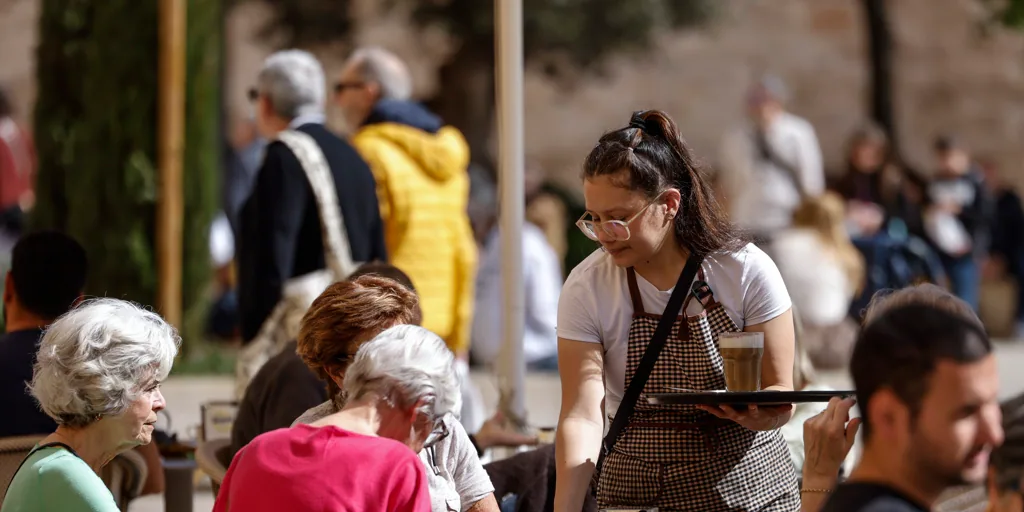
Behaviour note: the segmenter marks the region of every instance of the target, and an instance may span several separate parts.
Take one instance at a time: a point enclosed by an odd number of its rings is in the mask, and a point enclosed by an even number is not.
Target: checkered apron
[[[600,507],[657,507],[661,510],[790,512],[800,510],[796,473],[781,433],[777,430],[765,432],[751,431],[731,421],[719,419],[691,405],[653,405],[646,402],[646,393],[671,392],[673,388],[712,390],[725,388],[723,365],[717,342],[719,333],[740,331],[714,296],[701,270],[698,274],[697,295],[704,308],[700,315],[685,317],[687,306],[695,294],[690,294],[649,378],[630,422],[606,458],[599,476],[597,497]],[[628,268],[627,276],[634,312],[629,333],[626,384],[630,382],[661,317],[645,312],[633,268]]]

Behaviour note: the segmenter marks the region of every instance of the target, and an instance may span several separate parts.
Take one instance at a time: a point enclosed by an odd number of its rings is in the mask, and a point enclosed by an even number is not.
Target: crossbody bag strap
[[[691,286],[701,267],[703,256],[691,253],[681,273],[665,309],[627,388],[607,434],[603,441],[597,467],[599,472],[607,453],[610,453],[631,419],[633,412],[661,352],[682,309],[684,300],[690,295]]]
[[[340,279],[345,279],[357,269],[351,254],[351,248],[337,196],[336,187],[332,174],[321,149],[312,137],[305,133],[295,130],[287,130],[278,134],[277,139],[287,145],[299,161],[314,194],[318,209],[324,246],[326,267]]]
[[[66,444],[61,442],[52,442],[50,443],[42,444],[35,447],[29,452],[21,462],[16,470],[12,475],[7,487],[10,488],[10,486],[17,474],[31,456],[40,450],[51,447],[60,447],[65,449],[76,457],[81,458],[73,448]]]
[[[785,160],[778,154],[766,139],[762,143],[767,145],[767,160],[783,171],[786,176],[794,187],[802,201],[806,200],[809,195],[805,189],[801,181],[798,170],[796,166]],[[759,134],[755,131],[754,138],[767,137],[767,134]],[[755,141],[755,144],[761,144],[761,141]]]

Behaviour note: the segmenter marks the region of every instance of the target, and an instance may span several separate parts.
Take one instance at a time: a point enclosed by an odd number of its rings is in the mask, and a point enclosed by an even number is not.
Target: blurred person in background
[[[806,199],[794,213],[792,228],[781,232],[773,242],[773,258],[778,266],[794,304],[803,333],[802,344],[816,366],[823,368],[840,368],[846,365],[857,331],[856,326],[847,318],[851,302],[864,285],[865,270],[863,257],[852,243],[845,227],[844,203],[838,194],[827,192],[823,195]]]
[[[253,112],[235,121],[227,149],[227,159],[222,186],[222,209],[228,220],[233,233],[237,236],[240,229],[239,217],[242,207],[250,195],[263,160],[268,140],[261,135]]]
[[[905,191],[906,178],[889,153],[888,139],[884,131],[874,123],[868,123],[855,131],[850,138],[847,148],[847,169],[836,185],[835,190],[847,201],[846,210],[847,229],[852,237],[871,237],[886,229],[890,222],[896,221],[903,222],[911,233],[920,233],[920,206],[912,202]]]
[[[37,157],[31,135],[14,118],[15,114],[12,103],[5,90],[0,87],[0,225],[8,238],[7,244],[13,244],[24,228],[24,214],[33,208],[35,201],[34,190],[37,164]]]
[[[938,167],[937,173],[927,188],[928,206],[925,215],[925,225],[930,241],[937,249],[950,282],[953,293],[964,300],[977,310],[979,302],[981,260],[987,255],[990,247],[992,222],[992,201],[984,182],[984,176],[973,162],[969,153],[961,141],[951,136],[940,136],[935,140],[934,149]]]
[[[82,297],[86,280],[88,263],[84,248],[76,241],[64,234],[51,230],[24,235],[12,251],[12,265],[6,276],[3,300],[6,333],[0,340],[0,409],[6,413],[0,424],[0,437],[20,436],[52,432],[58,426],[53,419],[41,410],[26,388],[25,383],[31,381],[39,344],[45,330],[53,321],[73,308]]]
[[[43,512],[56,511],[95,512],[118,512],[118,506],[100,476],[101,470],[119,454],[140,446],[151,445],[159,412],[166,406],[159,386],[169,373],[181,342],[176,331],[155,313],[129,302],[103,298],[84,302],[59,318],[48,327],[41,341],[29,390],[41,408],[57,425],[52,433],[40,441],[23,462],[11,482],[0,511],[7,512]]]
[[[395,55],[379,47],[359,48],[349,57],[334,87],[334,98],[343,113],[348,129],[353,132],[352,143],[369,164],[376,180],[381,215],[384,223],[387,248],[392,263],[410,276],[421,298],[424,326],[444,339],[459,359],[457,368],[461,376],[465,403],[462,418],[468,428],[479,428],[483,422],[482,401],[468,377],[468,355],[471,333],[477,251],[467,212],[469,181],[467,170],[470,158],[468,144],[460,132],[411,99],[413,86],[407,66]]]
[[[461,396],[453,366],[455,358],[438,336],[418,326],[396,325],[364,342],[352,356],[341,386],[348,400],[340,410],[310,423],[262,434],[236,454],[226,474],[214,508],[215,512],[301,510],[423,512],[432,511],[428,480],[429,466],[425,467],[415,453],[433,446],[448,434],[445,419],[459,412]]]
[[[522,233],[523,275],[525,318],[522,344],[524,357],[528,369],[535,371],[557,371],[557,340],[556,327],[558,299],[563,282],[560,261],[541,229],[529,221],[524,221]],[[499,202],[494,183],[478,186],[483,189],[473,199],[481,239],[480,264],[477,272],[475,310],[473,321],[471,353],[475,362],[489,366],[497,363],[504,337],[503,332],[504,291],[502,275],[502,254],[498,222]],[[539,195],[540,180],[535,177],[541,172],[532,162],[527,171],[526,207]]]
[[[989,505],[986,512],[1024,512],[1024,393],[1004,402],[1001,406],[1004,435],[1004,443],[992,452],[987,485]]]
[[[236,397],[241,400],[248,381],[258,370],[259,366],[293,338],[304,308],[323,290],[325,268],[332,274],[331,279],[343,279],[348,276],[335,274],[352,271],[356,262],[387,261],[384,229],[377,202],[376,185],[369,167],[352,146],[329,131],[324,125],[325,80],[320,62],[308,52],[297,50],[275,52],[265,60],[250,95],[256,106],[259,131],[270,142],[249,198],[245,202],[240,215],[241,232],[235,253],[238,266],[238,297],[243,348],[237,364]],[[276,138],[285,131],[292,132],[301,140],[311,141],[322,155],[330,176],[324,177],[318,168],[307,169],[288,144]],[[310,166],[319,160],[309,156]]]
[[[792,214],[805,196],[813,197],[824,191],[825,181],[821,151],[814,129],[807,121],[785,110],[788,93],[781,79],[772,75],[766,75],[753,85],[747,96],[748,123],[725,136],[722,144],[720,158],[722,189],[730,207],[732,220],[741,228],[755,234],[764,246],[770,249],[772,237],[792,224]]]
[[[992,243],[988,257],[984,261],[982,268],[985,276],[992,279],[999,279],[1009,276],[1017,281],[1016,327],[1015,338],[1024,338],[1024,210],[1021,198],[1017,191],[1002,178],[994,162],[985,161],[978,163],[985,176],[985,183],[994,200],[994,211],[992,229]]]
[[[859,422],[839,413],[839,401],[831,402],[827,410],[805,423],[806,454],[803,483],[803,511],[816,512],[826,499],[830,500],[823,510],[879,510],[871,506],[889,505],[884,510],[927,510],[947,487],[983,480],[989,452],[1002,441],[995,398],[998,385],[991,345],[974,311],[965,302],[933,284],[924,284],[876,296],[866,315],[865,328],[858,339],[851,367],[861,412]],[[847,455],[860,422],[865,446],[861,461],[848,482],[836,488],[839,467]]]

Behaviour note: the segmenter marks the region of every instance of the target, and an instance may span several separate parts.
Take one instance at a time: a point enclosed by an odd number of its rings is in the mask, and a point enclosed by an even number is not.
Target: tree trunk
[[[131,300],[146,305],[154,305],[156,289],[155,256],[155,209],[159,182],[155,163],[157,100],[157,3],[131,0],[42,0],[37,64],[38,96],[35,108],[34,128],[38,154],[37,203],[30,222],[36,228],[56,229],[70,234],[86,248],[90,263],[86,294]],[[220,0],[190,0],[188,7],[185,179],[183,302],[186,320],[196,316],[209,277],[208,226],[216,205],[219,162],[217,34],[221,29],[218,13]]]
[[[493,40],[480,40],[464,43],[456,54],[440,70],[440,92],[429,104],[447,123],[461,130],[469,143],[472,161],[482,165],[493,173],[495,160],[492,149],[492,143],[495,126],[495,60]]]
[[[893,107],[892,79],[893,59],[893,42],[885,0],[862,0],[863,3],[868,40],[871,71],[871,110],[873,119],[883,127],[890,137],[891,149],[894,155],[899,155],[898,134]]]

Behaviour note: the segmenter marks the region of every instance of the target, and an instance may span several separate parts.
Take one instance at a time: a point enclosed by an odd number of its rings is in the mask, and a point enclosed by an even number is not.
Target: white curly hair
[[[419,411],[432,422],[450,414],[457,417],[461,406],[461,391],[454,365],[454,355],[437,335],[422,327],[411,325],[398,325],[385,330],[370,341],[362,345],[345,373],[343,385],[343,390],[348,400],[356,400],[372,392],[393,401],[399,406],[408,407],[422,401],[423,405]]]
[[[72,427],[83,427],[105,416],[114,416],[124,413],[149,384],[167,378],[180,344],[180,339],[175,329],[155,313],[131,302],[107,298],[88,300],[62,316],[48,327],[41,341],[29,391],[39,403],[43,411],[60,425]]]

